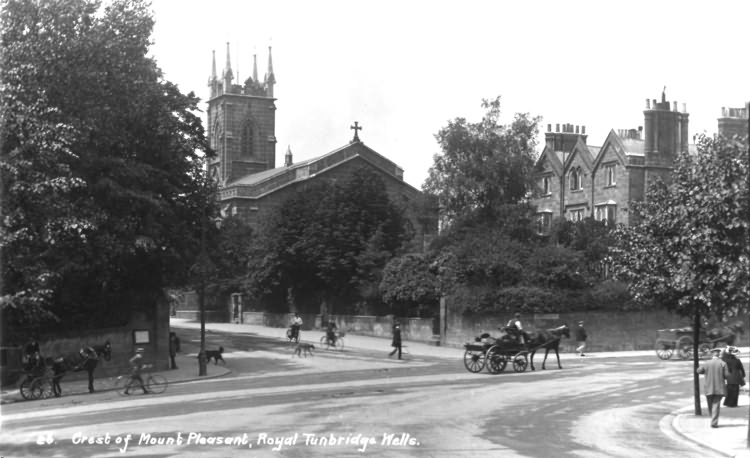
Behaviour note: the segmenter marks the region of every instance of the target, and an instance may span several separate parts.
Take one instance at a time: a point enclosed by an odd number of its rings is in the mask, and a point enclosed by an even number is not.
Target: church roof
[[[224,197],[243,197],[256,198],[296,182],[304,181],[330,169],[356,158],[362,158],[389,175],[411,188],[403,179],[403,169],[391,161],[365,145],[361,142],[354,142],[321,156],[298,162],[289,166],[283,166],[245,176],[228,183],[223,187],[223,191],[235,190],[231,192],[219,192]]]

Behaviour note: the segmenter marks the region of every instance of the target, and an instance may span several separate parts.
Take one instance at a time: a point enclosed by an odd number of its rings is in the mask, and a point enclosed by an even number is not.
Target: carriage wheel
[[[692,358],[693,339],[688,336],[683,336],[678,339],[677,344],[677,350],[678,354],[683,360],[687,360]]]
[[[524,372],[528,366],[528,362],[527,358],[525,354],[518,354],[520,355],[516,355],[513,359],[513,365],[514,371],[519,372]]]
[[[486,356],[486,363],[487,369],[490,373],[495,374],[502,372],[505,368],[507,364],[507,359],[500,351],[495,345],[487,351]]]
[[[668,342],[664,341],[657,341],[655,350],[658,357],[663,360],[667,360],[671,358],[673,351],[672,344]]]
[[[484,368],[486,361],[485,352],[481,351],[471,350],[467,349],[464,355],[464,364],[467,370],[471,372],[476,373],[480,372]]]
[[[52,397],[54,393],[52,389],[52,382],[51,378],[47,377],[39,377],[32,380],[30,389],[32,394],[33,399],[46,399]]]
[[[21,384],[19,388],[20,389],[20,393],[24,399],[28,400],[33,399],[32,391],[31,388],[33,379],[26,377]]]

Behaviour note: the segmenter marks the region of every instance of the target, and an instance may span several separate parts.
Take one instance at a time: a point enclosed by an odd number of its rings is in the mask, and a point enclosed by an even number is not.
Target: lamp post
[[[212,199],[206,202],[201,220],[201,232],[199,257],[196,264],[199,283],[198,297],[199,303],[200,329],[200,350],[198,355],[199,369],[199,376],[203,376],[207,375],[207,360],[205,350],[205,291],[207,278],[212,272],[213,263],[207,253],[206,248],[206,240],[208,213]],[[221,227],[222,219],[216,216],[212,221],[218,229]]]

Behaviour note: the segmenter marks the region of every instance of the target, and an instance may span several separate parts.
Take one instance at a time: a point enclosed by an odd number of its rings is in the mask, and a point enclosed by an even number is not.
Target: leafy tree
[[[29,0],[4,0],[1,7],[0,106],[0,170],[3,219],[0,223],[0,246],[3,250],[0,299],[5,323],[38,324],[53,317],[71,327],[123,323],[134,303],[148,307],[163,298],[163,286],[182,284],[195,254],[201,223],[208,201],[208,192],[201,179],[203,162],[199,150],[208,150],[200,118],[196,114],[198,98],[182,94],[175,85],[165,81],[154,60],[147,55],[153,23],[146,1],[114,0],[104,9],[98,1],[41,2]]]
[[[493,215],[503,204],[515,204],[523,200],[530,189],[534,161],[539,118],[530,118],[528,114],[517,114],[510,125],[500,125],[500,96],[491,101],[483,100],[482,105],[487,111],[479,123],[470,123],[464,118],[456,118],[438,132],[436,137],[443,154],[436,155],[423,189],[429,194],[437,196],[440,203],[441,217],[450,223],[464,215],[475,212],[485,215]]]
[[[380,285],[383,300],[391,306],[389,313],[400,316],[419,316],[432,314],[437,307],[441,294],[441,287],[438,267],[435,260],[427,257],[423,254],[407,254],[400,257],[393,258],[385,267]]]
[[[353,310],[353,304],[363,304],[378,298],[377,287],[380,282],[380,272],[388,260],[396,254],[411,236],[407,229],[407,222],[401,210],[389,200],[383,180],[374,172],[364,167],[355,171],[350,178],[342,182],[323,181],[306,187],[283,203],[275,214],[271,217],[258,242],[265,252],[264,256],[252,265],[249,288],[257,295],[262,295],[272,304],[284,308],[284,300],[290,292],[295,299],[306,297],[313,302],[305,305],[308,309],[321,302],[327,305],[328,313],[342,313]]]
[[[746,311],[750,292],[750,265],[747,242],[748,220],[748,184],[747,143],[736,140],[703,138],[699,141],[697,155],[682,154],[677,157],[670,187],[660,182],[650,188],[645,203],[631,203],[631,210],[636,216],[636,224],[616,230],[612,259],[616,273],[629,284],[636,300],[665,307],[694,320],[694,366],[698,364],[698,337],[703,317],[727,318]],[[701,414],[697,373],[694,377],[696,414]]]

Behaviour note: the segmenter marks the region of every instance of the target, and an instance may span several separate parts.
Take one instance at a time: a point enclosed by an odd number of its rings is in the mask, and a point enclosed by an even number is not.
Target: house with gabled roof
[[[679,151],[688,151],[692,147],[688,143],[688,114],[683,103],[682,110],[678,110],[677,102],[670,103],[663,92],[661,102],[647,100],[644,112],[644,126],[636,129],[611,130],[601,147],[588,146],[586,142],[585,125],[581,128],[567,124],[560,130],[559,123],[554,133],[549,123],[545,137],[545,147],[536,164],[536,196],[533,200],[538,212],[538,230],[542,233],[549,231],[553,219],[560,217],[575,221],[590,217],[613,224],[629,224],[629,202],[645,200],[648,186],[657,179],[669,182],[675,157]]]

